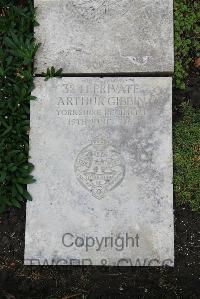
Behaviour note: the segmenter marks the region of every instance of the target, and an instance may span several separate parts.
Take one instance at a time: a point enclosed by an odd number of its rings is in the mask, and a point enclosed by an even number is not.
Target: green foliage
[[[175,124],[174,129],[174,183],[174,188],[176,199],[179,204],[187,203],[195,211],[200,211],[200,109],[195,109],[185,102],[182,106],[182,119]]]
[[[200,55],[200,2],[199,0],[175,0],[174,5],[174,15],[175,37],[175,71],[174,78],[175,86],[180,89],[185,89],[189,70],[191,64],[194,64],[194,58],[199,57]]]
[[[1,3],[0,11],[1,15],[0,24],[1,31],[0,38],[1,49],[0,50],[0,214],[9,206],[21,207],[21,202],[32,199],[26,188],[26,184],[34,182],[31,172],[34,166],[28,162],[29,138],[29,107],[30,101],[36,98],[30,95],[33,88],[33,58],[38,47],[33,37],[33,25],[36,24],[34,14],[34,10],[30,1],[27,6],[23,8],[12,5],[8,6],[8,0],[4,7]]]
[[[46,73],[42,73],[43,76],[45,76],[45,81],[46,81],[53,77],[60,77],[62,75],[62,71],[63,69],[61,68],[56,71],[54,67],[52,66],[51,68],[47,68],[47,69]]]

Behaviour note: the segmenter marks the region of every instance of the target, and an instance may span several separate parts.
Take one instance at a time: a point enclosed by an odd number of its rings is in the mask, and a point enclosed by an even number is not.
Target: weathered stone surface
[[[169,265],[173,265],[173,201],[172,178],[172,143],[171,120],[171,78],[106,78],[71,77],[67,78],[53,79],[46,82],[41,77],[35,80],[36,88],[34,93],[39,99],[31,103],[31,117],[30,150],[31,160],[35,166],[34,175],[37,181],[28,187],[33,197],[33,201],[27,203],[27,210],[25,264],[46,264],[69,264],[78,263],[82,264],[133,265],[161,265],[167,261]]]
[[[116,73],[139,72],[173,72],[173,0],[69,0],[35,0],[35,5],[37,8],[37,19],[41,26],[35,27],[35,34],[38,41],[42,44],[36,56],[36,61],[37,73],[45,71],[47,67],[54,66],[58,68],[62,67],[65,73]]]

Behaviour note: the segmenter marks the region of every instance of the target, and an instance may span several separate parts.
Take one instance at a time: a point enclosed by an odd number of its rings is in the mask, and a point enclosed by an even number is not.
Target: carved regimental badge
[[[126,13],[128,11],[133,0],[71,0],[71,2],[73,6],[80,15],[86,19],[92,19],[97,20],[103,18],[107,13],[115,15],[122,15]]]
[[[104,134],[100,134],[92,140],[91,144],[82,149],[80,153],[79,153],[75,162],[75,173],[77,178],[81,185],[85,187],[95,198],[100,199],[104,197],[107,192],[117,187],[122,181],[124,177],[125,173],[125,163],[123,158],[119,151],[114,147],[109,144],[108,139]]]

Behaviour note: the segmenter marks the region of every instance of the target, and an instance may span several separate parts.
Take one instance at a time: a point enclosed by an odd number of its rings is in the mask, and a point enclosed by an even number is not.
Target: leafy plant
[[[187,103],[182,104],[182,119],[175,124],[174,129],[174,188],[176,199],[179,204],[183,204],[185,203],[189,204],[192,209],[196,211],[200,211],[200,109],[195,109]]]
[[[56,68],[52,66],[51,68],[47,68],[47,70],[45,74],[43,71],[42,75],[45,77],[45,81],[46,81],[53,77],[60,77],[62,75],[62,71],[63,69],[61,68],[56,71],[55,69]]]
[[[174,9],[175,43],[175,66],[174,83],[176,88],[181,89],[185,89],[187,83],[186,83],[190,67],[193,64],[196,57],[200,57],[200,0],[175,0],[174,5]]]
[[[31,196],[27,191],[26,185],[34,182],[32,175],[33,165],[28,162],[29,140],[29,132],[30,128],[29,121],[29,105],[30,101],[36,98],[30,95],[33,88],[33,58],[37,50],[39,45],[37,45],[33,37],[33,25],[37,25],[35,18],[35,13],[31,1],[28,2],[27,7],[18,7],[14,5],[9,5],[7,0],[6,5],[1,5],[0,10],[1,15],[0,26],[1,30],[0,39],[1,46],[0,53],[0,214],[9,206],[20,207],[22,202],[26,200],[31,200]]]

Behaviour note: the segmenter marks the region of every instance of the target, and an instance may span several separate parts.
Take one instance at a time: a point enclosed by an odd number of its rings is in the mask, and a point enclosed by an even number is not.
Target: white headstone
[[[47,67],[53,66],[57,68],[63,68],[63,73],[114,73],[149,72],[173,72],[173,0],[167,0],[66,0],[35,0],[35,5],[37,8],[37,19],[40,25],[35,28],[35,35],[41,46],[36,55],[36,60],[37,74],[46,71]]]
[[[168,264],[172,267],[174,258],[172,164],[171,78],[139,78],[125,77],[105,78],[72,77],[68,78],[55,78],[45,82],[43,78],[35,78],[36,88],[34,92],[38,100],[31,103],[31,116],[30,149],[31,161],[35,166],[34,175],[37,182],[29,186],[29,190],[33,197],[33,201],[27,204],[26,236],[25,249],[25,264],[82,264],[128,266],[154,266]]]

